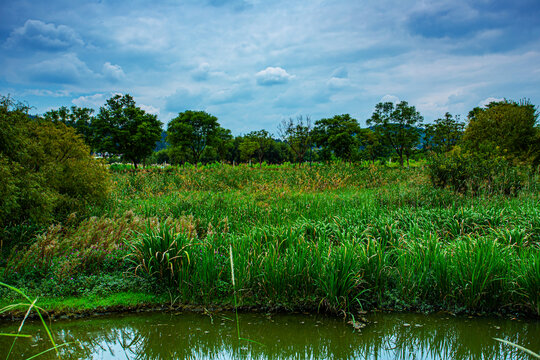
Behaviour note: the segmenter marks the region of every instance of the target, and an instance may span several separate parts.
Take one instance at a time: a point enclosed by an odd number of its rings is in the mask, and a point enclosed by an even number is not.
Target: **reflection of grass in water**
[[[40,311],[42,309],[35,305],[38,299],[31,300],[25,293],[18,289],[0,281],[0,285],[18,293],[28,301],[28,303],[19,303],[6,306],[0,309],[0,313],[13,310],[20,307],[28,307],[25,316],[21,322],[16,334],[9,333],[9,334],[0,333],[0,336],[15,337],[6,358],[8,360],[12,352],[18,338],[28,338],[32,335],[25,334],[21,334],[21,332],[25,322],[32,310],[35,310],[53,346],[48,349],[30,357],[27,360],[33,359],[53,350],[55,350],[58,356],[58,348],[71,344],[72,343],[65,343],[58,345],[56,344],[52,335]]]
[[[234,266],[233,254],[232,249],[232,245],[230,245],[230,255],[231,273],[231,277],[233,289],[234,299],[235,312],[236,320],[237,334],[238,340],[243,340],[254,343],[265,346],[261,343],[250,339],[240,337],[240,328],[238,314],[237,306],[236,289],[235,283]]]
[[[538,354],[529,349],[509,341],[502,339],[498,338],[494,338],[494,340],[501,342],[514,347],[525,352],[534,357],[538,359],[540,359],[540,354]]]

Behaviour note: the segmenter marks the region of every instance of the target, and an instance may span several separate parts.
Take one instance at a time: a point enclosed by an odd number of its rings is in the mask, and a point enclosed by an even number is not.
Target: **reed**
[[[38,271],[32,267],[43,254],[50,264],[62,264],[72,277],[92,270],[91,262],[82,262],[70,252],[78,244],[86,251],[93,246],[111,251],[116,267],[141,276],[161,290],[174,292],[183,302],[200,304],[237,302],[269,308],[321,308],[336,312],[351,310],[356,306],[401,309],[441,309],[453,311],[525,311],[540,316],[540,198],[532,184],[513,197],[494,194],[483,196],[456,195],[446,189],[433,189],[422,168],[402,169],[342,164],[338,166],[291,167],[264,166],[260,169],[246,166],[181,167],[168,170],[154,169],[114,173],[115,187],[109,203],[90,210],[100,217],[85,219],[75,224],[52,228],[8,261],[9,278],[23,286],[39,288],[42,278],[57,278],[59,266],[41,266]],[[233,287],[230,260],[231,248],[234,255],[235,283]],[[108,264],[93,254],[96,264]]]

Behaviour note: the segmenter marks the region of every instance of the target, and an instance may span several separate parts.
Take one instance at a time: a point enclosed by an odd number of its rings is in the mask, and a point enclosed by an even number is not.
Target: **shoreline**
[[[296,304],[282,304],[274,306],[263,306],[259,304],[247,304],[239,306],[235,309],[234,303],[182,304],[171,304],[170,300],[165,299],[168,294],[155,295],[146,293],[120,293],[109,296],[89,299],[84,297],[54,298],[43,298],[41,304],[39,298],[35,305],[41,310],[44,317],[54,321],[58,320],[79,319],[113,315],[118,314],[133,314],[145,312],[154,312],[163,311],[172,313],[185,312],[197,313],[232,312],[236,310],[240,312],[259,313],[298,313],[321,314],[338,317],[349,318],[351,314],[358,314],[363,315],[376,312],[392,313],[437,314],[443,313],[453,316],[488,317],[540,321],[540,317],[530,312],[517,311],[513,312],[485,312],[463,311],[454,312],[447,309],[434,309],[427,311],[412,307],[403,309],[381,308],[376,308],[365,310],[355,309],[348,312],[342,309],[337,312],[315,306]],[[25,318],[28,306],[22,307],[0,313],[0,322],[12,322],[19,321]],[[38,319],[37,313],[33,311],[28,314],[27,319]],[[4,308],[9,304],[0,302],[0,308]]]

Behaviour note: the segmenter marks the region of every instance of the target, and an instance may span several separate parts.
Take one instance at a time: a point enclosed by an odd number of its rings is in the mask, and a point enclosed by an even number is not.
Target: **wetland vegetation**
[[[447,189],[432,188],[423,166],[408,169],[342,164],[333,165],[273,166],[260,167],[219,165],[192,167],[149,168],[136,171],[112,166],[113,189],[110,198],[102,204],[88,209],[90,217],[80,218],[74,215],[64,223],[53,225],[35,235],[31,245],[13,250],[4,265],[3,280],[35,296],[104,298],[124,292],[163,294],[181,304],[230,305],[233,301],[228,247],[233,249],[239,304],[264,309],[318,309],[339,312],[378,308],[402,310],[447,310],[455,312],[522,312],[538,316],[540,308],[540,250],[540,202],[537,177],[532,176],[520,192],[511,198],[504,195],[474,196],[458,195]],[[6,290],[3,294],[4,301],[11,299]]]
[[[203,112],[184,112],[172,121],[166,137],[172,142],[167,149],[151,152],[160,132],[148,127],[161,126],[158,120],[136,107],[132,98],[114,96],[95,118],[85,109],[53,111],[42,117],[29,116],[27,107],[3,97],[0,109],[0,202],[0,282],[11,285],[0,289],[1,314],[24,316],[39,297],[39,306],[53,314],[86,314],[157,307],[173,310],[195,308],[203,311],[241,309],[274,312],[280,311],[327,312],[353,319],[368,310],[430,312],[441,311],[454,314],[499,314],[540,317],[540,140],[536,110],[529,102],[502,101],[471,111],[467,127],[448,114],[423,130],[419,125],[422,116],[405,102],[378,104],[369,129],[363,129],[347,114],[311,123],[303,117],[281,123],[279,142],[264,130],[234,138],[217,123],[217,119]],[[153,143],[134,147],[128,156],[124,147],[147,136]],[[161,159],[171,160],[175,164],[139,165]],[[108,159],[96,159],[90,150],[107,155]],[[19,307],[23,292],[30,303]]]

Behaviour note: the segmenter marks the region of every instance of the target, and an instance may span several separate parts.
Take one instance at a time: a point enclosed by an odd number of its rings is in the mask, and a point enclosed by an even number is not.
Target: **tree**
[[[432,150],[438,153],[447,152],[451,150],[462,138],[465,124],[459,121],[459,116],[452,117],[452,116],[448,111],[443,119],[438,119],[432,124],[427,124],[425,128],[425,145],[427,149]]]
[[[60,122],[75,129],[82,137],[92,150],[94,149],[94,138],[92,128],[93,116],[94,110],[89,108],[80,108],[76,106],[71,106],[70,110],[65,105],[56,110],[51,110],[43,114],[44,119],[53,122]]]
[[[83,211],[87,204],[100,202],[106,198],[109,187],[109,178],[107,169],[92,156],[88,147],[74,129],[61,123],[55,123],[28,115],[28,107],[14,103],[11,99],[0,97],[0,180],[0,227],[9,223],[18,223],[29,220],[35,223],[46,223],[75,211]]]
[[[352,161],[360,146],[359,135],[360,131],[360,127],[356,119],[351,118],[349,114],[337,115],[332,118],[322,119],[315,122],[315,126],[313,131],[313,135],[316,145],[323,148],[323,152],[327,153],[327,159],[329,153],[333,153],[338,158],[348,161]]]
[[[379,134],[371,129],[367,128],[362,128],[359,135],[361,146],[363,147],[362,156],[364,159],[368,159],[370,161],[374,164],[376,160],[387,156],[388,152],[388,147],[384,145],[383,140]]]
[[[289,146],[281,140],[277,140],[273,139],[271,147],[268,150],[265,155],[265,158],[269,163],[278,164],[291,161],[291,151]],[[311,156],[310,159],[311,161]]]
[[[162,123],[158,120],[156,115],[148,114],[143,110],[135,105],[135,100],[128,94],[124,95],[117,95],[107,100],[106,105],[100,108],[100,112],[92,123],[96,149],[98,151],[116,155],[120,155],[134,163],[135,167],[151,154],[161,137],[162,127]]]
[[[531,161],[538,156],[535,150],[537,146],[537,126],[538,114],[535,107],[527,99],[519,102],[508,100],[497,102],[492,102],[484,108],[476,108],[471,111],[468,116],[469,121],[463,136],[464,145],[470,150],[478,152],[493,152],[497,155],[511,158],[518,161]]]
[[[371,118],[367,120],[367,124],[373,126],[374,131],[378,133],[384,140],[387,144],[391,146],[399,157],[401,166],[404,166],[404,156],[406,156],[408,165],[411,151],[419,142],[420,138],[420,133],[418,127],[424,119],[416,110],[414,106],[409,106],[406,101],[402,101],[395,106],[392,102],[378,103]]]
[[[306,154],[312,145],[312,138],[311,134],[312,128],[311,119],[308,115],[304,120],[304,116],[298,116],[295,120],[291,118],[282,121],[278,128],[279,135],[289,146],[295,157],[295,161],[299,163],[303,162]]]
[[[169,122],[167,133],[167,138],[174,151],[185,154],[188,160],[192,161],[196,164],[200,161],[201,155],[207,146],[215,144],[218,140],[218,132],[219,124],[217,118],[203,111],[185,111]]]
[[[217,128],[216,135],[216,140],[214,146],[220,161],[223,162],[228,160],[232,160],[232,153],[234,145],[233,144],[233,138],[231,130],[220,127]]]
[[[264,158],[268,151],[273,145],[274,141],[269,133],[265,130],[260,130],[258,131],[253,131],[245,135],[243,140],[239,147],[239,150],[241,154],[241,158],[245,159],[249,159],[253,156],[257,156],[260,168]]]

